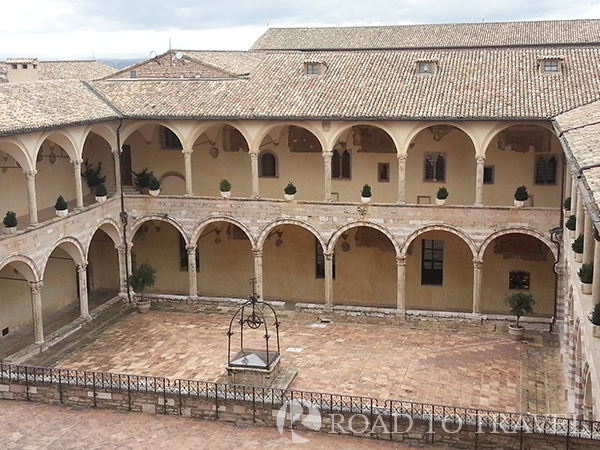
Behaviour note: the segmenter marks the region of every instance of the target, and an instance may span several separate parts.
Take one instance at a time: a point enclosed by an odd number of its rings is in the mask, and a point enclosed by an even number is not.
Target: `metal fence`
[[[31,394],[29,387],[43,384],[58,387],[61,403],[63,388],[81,387],[92,391],[95,406],[97,391],[112,393],[127,393],[129,397],[129,409],[131,409],[131,394],[149,393],[164,398],[163,405],[167,414],[167,397],[178,399],[180,411],[185,398],[205,399],[215,404],[215,419],[219,416],[219,405],[226,401],[244,402],[252,405],[254,416],[258,407],[268,407],[279,408],[287,404],[298,403],[304,407],[316,408],[321,414],[360,414],[367,417],[373,424],[376,416],[389,417],[390,423],[400,420],[421,421],[432,424],[441,424],[444,428],[468,426],[482,432],[529,433],[578,438],[600,441],[600,422],[552,415],[542,415],[506,412],[392,400],[386,400],[381,406],[376,398],[278,389],[273,388],[191,380],[172,380],[168,378],[29,366],[5,364],[0,363],[0,382],[25,384],[27,400]]]

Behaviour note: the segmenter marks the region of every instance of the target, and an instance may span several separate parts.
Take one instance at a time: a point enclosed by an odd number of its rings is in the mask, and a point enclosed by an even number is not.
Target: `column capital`
[[[193,152],[193,149],[182,149],[181,151],[186,158],[191,157]]]
[[[115,248],[117,250],[118,254],[122,254],[122,255],[126,254],[126,251],[127,249],[125,245],[116,245]]]
[[[86,269],[88,265],[87,261],[82,263],[80,263],[76,264],[77,271],[80,272],[84,272]]]
[[[28,181],[34,179],[36,174],[37,174],[37,170],[33,169],[34,170],[25,170],[23,171]]]
[[[478,164],[484,164],[485,162],[486,157],[483,155],[476,155],[475,157],[477,165]]]
[[[192,245],[186,245],[187,254],[190,255],[195,254],[197,247],[198,246]]]
[[[474,269],[476,269],[481,270],[483,267],[483,260],[475,259],[473,259],[473,263]]]
[[[334,252],[325,252],[324,250],[323,254],[326,260],[333,260]]]
[[[333,152],[331,151],[324,151],[323,150],[322,155],[326,160],[327,158],[331,159],[333,155]]]
[[[70,162],[75,165],[80,167],[83,162],[83,160],[81,159],[70,159]]]
[[[41,288],[42,288],[44,284],[42,280],[38,281],[32,282],[28,282],[32,293],[34,294],[38,294],[41,293]]]
[[[254,152],[255,151],[250,151],[249,153],[251,158],[254,159],[258,159],[259,155],[259,152],[258,151]]]
[[[397,158],[399,163],[406,163],[407,161],[408,156],[405,152],[404,154],[397,154]]]
[[[397,256],[396,259],[397,266],[405,266],[406,264],[406,255],[399,255],[401,256]]]
[[[261,249],[252,249],[252,252],[255,258],[257,257],[261,257],[262,259],[263,254],[263,250]]]

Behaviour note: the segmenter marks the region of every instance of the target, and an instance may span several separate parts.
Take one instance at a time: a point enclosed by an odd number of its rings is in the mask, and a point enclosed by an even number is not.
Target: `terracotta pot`
[[[284,194],[284,196],[285,200],[290,201],[294,200],[295,196],[295,194]]]
[[[15,234],[17,229],[16,225],[15,227],[3,227],[3,233],[7,235]]]
[[[519,341],[523,340],[525,328],[521,326],[517,327],[516,325],[508,325],[508,330],[510,338],[515,341]]]
[[[597,338],[600,338],[600,326],[592,324],[592,328],[593,336]]]
[[[146,300],[142,301],[143,300],[137,300],[136,305],[138,313],[146,313],[149,311],[151,304],[150,300]]]
[[[514,206],[517,207],[523,207],[524,205],[524,201],[514,200]]]
[[[106,201],[107,196],[95,196],[95,201],[99,203],[102,203]]]
[[[582,263],[583,261],[583,255],[582,253],[578,253],[574,252],[574,258],[575,262]]]
[[[584,294],[588,294],[588,295],[592,293],[592,284],[590,283],[583,283],[582,281],[581,286],[581,292]]]
[[[58,217],[66,217],[68,214],[68,209],[64,209],[66,210],[55,210]]]
[[[151,196],[157,197],[160,193],[160,189],[155,190],[151,190],[149,189],[148,191]]]
[[[445,205],[445,203],[446,199],[440,199],[436,198],[436,205],[440,206]]]
[[[361,202],[364,203],[369,203],[371,199],[371,197],[362,197],[361,195]]]
[[[231,194],[231,191],[221,191],[221,196],[224,198],[229,198]]]

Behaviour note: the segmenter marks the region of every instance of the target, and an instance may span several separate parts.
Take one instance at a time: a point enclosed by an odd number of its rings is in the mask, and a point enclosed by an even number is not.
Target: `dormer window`
[[[324,74],[326,66],[321,62],[315,61],[306,61],[304,64],[304,71],[305,75],[315,76],[322,75]]]
[[[563,68],[562,65],[562,60],[559,58],[544,58],[546,59],[541,59],[539,64],[540,70],[542,74],[557,74],[561,73]]]
[[[435,61],[418,61],[417,64],[417,73],[420,75],[432,75],[436,73],[437,69],[437,65]]]

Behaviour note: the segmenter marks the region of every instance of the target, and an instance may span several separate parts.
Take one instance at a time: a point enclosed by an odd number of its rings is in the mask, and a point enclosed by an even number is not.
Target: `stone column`
[[[197,297],[197,278],[196,255],[196,251],[197,247],[193,245],[188,245],[186,246],[188,261],[188,265],[189,287],[189,297],[193,298]]]
[[[572,177],[571,188],[571,208],[569,214],[570,215],[576,215],[577,211],[577,202],[578,198],[577,191],[576,182],[576,178]]]
[[[43,323],[42,309],[41,296],[41,291],[43,284],[42,280],[38,282],[29,282],[30,287],[32,303],[33,318],[34,336],[34,340],[35,344],[41,344],[44,342]]]
[[[333,307],[333,260],[334,252],[324,252],[325,272],[325,306]]]
[[[121,172],[120,157],[121,153],[120,149],[117,148],[112,150],[114,161],[114,167],[115,177],[116,183],[117,195],[120,195],[122,191],[122,179]]]
[[[566,166],[565,167],[565,172],[564,177],[565,188],[564,199],[571,197],[572,193],[571,194],[572,182],[572,176],[571,171],[568,165]]]
[[[594,305],[600,302],[600,241],[594,239],[594,266],[592,290],[592,304]]]
[[[326,202],[332,202],[332,189],[331,191],[332,181],[331,162],[333,153],[329,151],[327,152],[323,152],[324,166],[324,197]]]
[[[473,261],[474,272],[473,285],[473,314],[481,314],[481,303],[482,281],[482,277],[483,261],[475,259]]]
[[[595,233],[595,229],[592,222],[591,217],[586,210],[584,213],[584,242],[583,263],[591,263],[594,261],[594,257],[595,241],[594,237]]]
[[[402,205],[406,205],[406,165],[408,154],[397,154],[398,168],[398,183],[397,204]]]
[[[185,175],[185,179],[186,191],[185,196],[193,196],[193,190],[192,167],[192,161],[191,161],[193,150],[184,149],[182,152],[184,157]]]
[[[485,156],[481,156],[477,155],[476,158],[476,187],[475,206],[483,206],[483,198],[484,176],[484,172]]]
[[[35,181],[36,169],[31,171],[24,171],[26,177],[27,183],[28,208],[29,212],[29,216],[30,220],[29,227],[35,227],[38,223],[37,205],[36,190]]]
[[[127,296],[127,280],[128,276],[127,265],[127,251],[125,245],[120,245],[115,247],[118,253],[119,274],[120,286],[120,291],[119,296],[126,298]]]
[[[82,319],[89,320],[91,319],[89,312],[88,292],[87,285],[87,263],[76,264],[78,274],[78,278],[80,303],[80,316]]]
[[[577,198],[576,221],[576,231],[575,235],[577,237],[584,232],[585,219],[584,218],[584,207],[581,195],[579,191],[577,191]]]
[[[262,266],[263,262],[262,259],[263,255],[263,251],[259,249],[253,249],[254,263],[254,273],[256,281],[255,286],[255,292],[263,299],[263,279]]]
[[[403,255],[396,258],[397,268],[397,310],[401,311],[405,311],[406,307],[405,303],[406,287],[406,255]]]
[[[81,158],[76,160],[70,160],[74,167],[75,185],[76,201],[76,205],[75,209],[79,210],[83,208],[83,191],[81,171],[81,166],[82,162]]]
[[[251,162],[251,166],[252,188],[252,198],[260,198],[259,187],[259,163],[258,165],[259,153],[257,152],[250,152]]]

